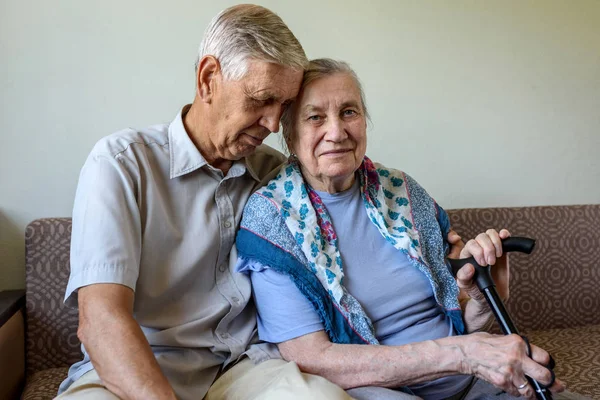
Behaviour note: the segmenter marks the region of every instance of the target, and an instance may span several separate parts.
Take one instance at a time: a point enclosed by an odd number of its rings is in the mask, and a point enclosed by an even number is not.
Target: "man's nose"
[[[279,132],[280,121],[283,111],[283,106],[279,104],[275,104],[268,108],[264,113],[259,122],[262,126],[266,128],[271,132]]]

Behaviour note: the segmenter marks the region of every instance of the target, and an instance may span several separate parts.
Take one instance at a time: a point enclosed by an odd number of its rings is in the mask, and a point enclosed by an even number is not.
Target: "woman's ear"
[[[292,144],[291,135],[284,136],[282,136],[283,141],[288,152],[291,156],[295,156],[295,152],[293,147]]]
[[[197,71],[196,94],[200,100],[206,103],[210,103],[217,85],[217,81],[221,78],[220,62],[213,56],[207,55],[200,60]]]

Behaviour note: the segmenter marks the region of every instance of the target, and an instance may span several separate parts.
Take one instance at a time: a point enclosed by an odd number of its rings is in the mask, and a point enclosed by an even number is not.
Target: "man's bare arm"
[[[98,374],[107,388],[122,399],[176,399],[174,392],[159,366],[149,344],[140,327],[133,317],[134,292],[129,288],[118,284],[94,284],[78,289],[79,321],[78,337],[84,345]]]

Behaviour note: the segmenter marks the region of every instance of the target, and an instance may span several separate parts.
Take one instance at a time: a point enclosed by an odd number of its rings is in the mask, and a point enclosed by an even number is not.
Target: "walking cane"
[[[463,259],[448,259],[452,268],[452,273],[456,277],[458,270],[467,264],[472,264],[476,270],[473,278],[478,288],[483,294],[494,314],[496,319],[505,335],[514,334],[519,334],[516,327],[497,292],[496,287],[491,275],[490,266],[480,266],[473,257]],[[503,253],[514,252],[520,252],[529,254],[533,251],[535,244],[535,240],[530,238],[522,237],[511,237],[502,240],[502,247]],[[547,386],[542,385],[529,376],[525,376],[527,380],[534,389],[536,394],[536,398],[540,400],[552,400],[552,394],[548,388],[554,381],[554,374],[552,370],[554,366],[554,362],[551,356],[550,366],[548,366],[552,374],[552,382]],[[522,336],[526,342],[530,357],[531,355],[530,347],[527,340]]]

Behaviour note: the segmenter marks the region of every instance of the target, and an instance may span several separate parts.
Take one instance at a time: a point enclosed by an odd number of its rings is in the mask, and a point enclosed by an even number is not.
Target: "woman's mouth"
[[[345,155],[347,153],[352,151],[349,149],[340,149],[338,150],[333,150],[325,152],[320,155],[324,156],[333,157]]]

